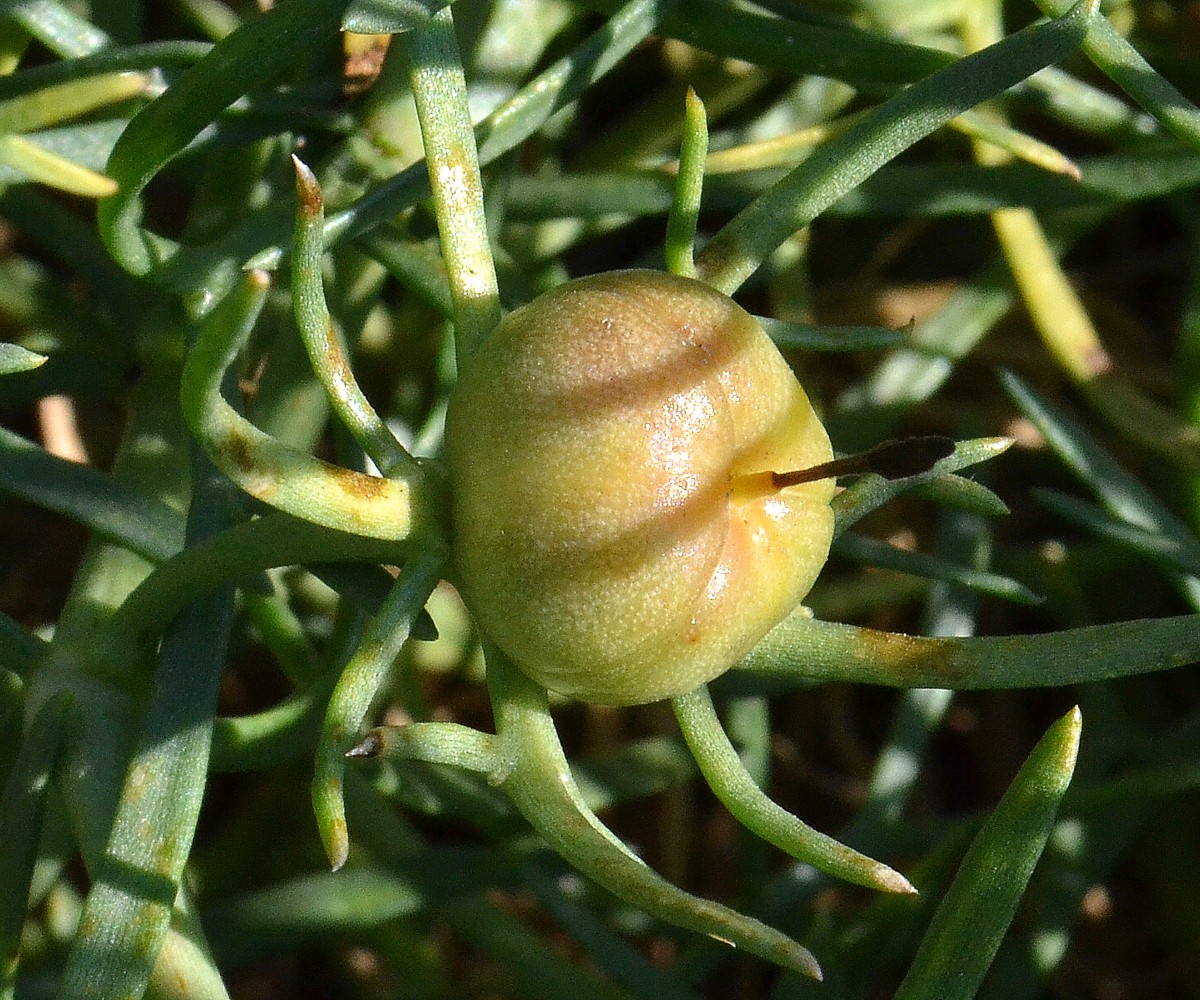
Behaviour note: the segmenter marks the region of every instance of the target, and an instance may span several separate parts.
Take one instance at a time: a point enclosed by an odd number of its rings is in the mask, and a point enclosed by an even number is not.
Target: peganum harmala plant
[[[1026,586],[974,563],[914,554],[847,530],[901,494],[923,495],[972,528],[1005,506],[986,486],[956,473],[1004,452],[1008,439],[926,437],[836,460],[815,410],[771,341],[826,349],[892,346],[877,371],[830,405],[834,444],[861,447],[891,435],[900,412],[928,398],[1007,306],[992,279],[969,285],[917,330],[826,330],[752,316],[728,298],[764,271],[786,283],[805,253],[796,233],[855,198],[926,212],[893,159],[947,125],[966,132],[980,165],[943,176],[938,193],[991,216],[1016,283],[1061,371],[1118,431],[1193,472],[1197,434],[1122,380],[1058,270],[1054,249],[1100,223],[1114,200],[1184,191],[1196,181],[1199,115],[1084,1],[1004,38],[992,2],[949,4],[932,23],[962,54],[900,41],[825,12],[779,6],[628,2],[587,36],[561,5],[375,4],[291,0],[243,23],[223,4],[186,7],[218,41],[123,43],[56,3],[0,11],[8,72],[0,86],[14,134],[150,91],[154,100],[67,128],[49,162],[10,142],[8,163],[21,177],[100,197],[97,232],[29,188],[12,187],[0,208],[44,253],[96,287],[95,315],[60,316],[5,355],[13,400],[133,390],[111,474],[68,462],[6,430],[0,482],[11,493],[79,520],[96,533],[51,635],[3,619],[7,781],[0,804],[2,989],[67,997],[226,996],[221,963],[277,936],[399,920],[410,939],[430,911],[510,967],[523,992],[544,996],[613,989],[526,932],[514,949],[487,886],[515,883],[584,940],[590,959],[631,995],[689,994],[715,953],[692,955],[668,978],[535,865],[538,850],[513,830],[510,805],[571,865],[635,909],[819,979],[815,957],[774,923],[794,924],[812,877],[780,882],[755,917],[689,893],[657,875],[596,816],[595,803],[625,795],[619,777],[599,785],[564,752],[548,693],[625,706],[669,698],[686,746],[680,777],[696,767],[737,820],[805,865],[874,889],[911,895],[907,877],[805,824],[771,800],[723,728],[707,684],[720,678],[742,737],[764,694],[836,679],[908,688],[889,750],[922,755],[947,690],[1082,684],[1180,666],[1200,657],[1198,618],[1186,614],[1003,638],[927,638],[823,621],[798,605],[833,552],[952,584],[940,607],[979,593],[1036,603]],[[963,860],[920,944],[907,953],[900,997],[975,996],[1051,834],[1080,743],[1075,709],[1051,726],[965,853],[948,834],[920,865],[923,877]],[[292,879],[282,892],[198,911],[185,873],[210,772],[260,772],[294,759],[310,765],[316,826],[337,875]],[[616,145],[528,169],[513,151],[553,140],[563,112],[596,92],[652,32],[754,63],[754,70],[700,64],[712,108],[788,117],[790,131],[769,140],[737,124],[713,154],[700,98],[654,109]],[[1195,601],[1195,535],[1076,426],[1015,377],[1007,378],[1017,404],[1106,509],[1055,493],[1045,502],[1086,529],[1154,561]],[[479,627],[495,732],[443,718],[392,666],[437,633],[426,609],[447,600],[439,581],[455,583]],[[407,448],[355,378],[343,332],[365,352],[395,282],[408,350],[422,358]],[[628,216],[667,213],[666,273],[627,266],[567,282],[564,261]],[[278,660],[294,690],[275,705],[235,717],[217,715],[220,678],[252,630]],[[1002,120],[1003,102],[1034,94],[1058,102],[1062,124],[1108,137],[1121,152],[1083,168]],[[380,78],[359,105],[340,106],[326,61],[341,29],[396,35]],[[385,800],[469,817],[507,844],[464,865],[407,825]],[[189,182],[185,223],[168,232],[145,224],[159,174]],[[1152,116],[1049,67],[1081,48]],[[896,822],[911,776],[885,794],[882,768],[869,813],[850,839],[864,845]],[[860,954],[827,925],[811,935],[842,993]],[[869,908],[853,939],[872,943],[913,918],[912,904],[900,917]],[[496,92],[476,125],[462,52]],[[382,694],[402,704],[405,724],[363,730]],[[547,49],[559,33],[574,46],[558,60],[513,51],[513,36]],[[1027,206],[1076,209],[1049,239]],[[713,191],[722,222],[697,252],[698,220]],[[98,139],[108,135],[105,177],[78,174]],[[674,170],[653,169],[665,134],[683,146]],[[312,454],[329,407],[335,463]],[[18,69],[32,39],[61,60]],[[863,4],[876,28],[906,26],[901,14]],[[321,391],[305,381],[288,311]],[[291,272],[284,308],[270,286],[280,266]],[[771,72],[819,90],[780,92]],[[118,82],[81,103],[101,73]],[[75,881],[66,863],[78,852],[87,876]],[[377,758],[371,778],[346,758]],[[615,752],[628,767],[649,744]],[[352,861],[357,840],[374,861]],[[721,187],[726,169],[748,181]],[[219,884],[221,862],[200,865]]]

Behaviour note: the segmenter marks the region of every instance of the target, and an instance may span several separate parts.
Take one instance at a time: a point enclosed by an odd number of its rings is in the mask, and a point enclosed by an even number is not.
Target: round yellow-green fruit
[[[445,447],[453,492],[454,555],[458,585],[479,626],[519,668],[548,689],[592,703],[639,704],[679,695],[727,671],[804,598],[826,560],[832,536],[834,483],[829,478],[784,489],[745,488],[755,473],[809,468],[832,459],[829,440],[795,375],[756,321],[732,300],[698,281],[651,271],[622,271],[570,281],[508,315],[469,362],[449,402]]]

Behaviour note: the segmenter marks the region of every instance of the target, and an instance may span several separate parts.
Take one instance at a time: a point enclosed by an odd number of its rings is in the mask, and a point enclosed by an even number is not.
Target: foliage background
[[[1071,686],[953,693],[730,677],[721,688],[727,724],[753,773],[805,820],[886,858],[923,889],[920,901],[882,898],[814,876],[742,830],[700,785],[666,708],[555,707],[566,748],[614,828],[672,881],[757,914],[811,946],[827,970],[820,987],[653,922],[592,887],[545,850],[487,783],[438,766],[367,764],[348,780],[352,862],[329,873],[308,798],[321,711],[338,669],[361,636],[376,574],[274,571],[196,611],[172,633],[185,652],[174,681],[133,664],[87,664],[69,685],[83,732],[105,732],[109,755],[51,784],[34,780],[56,760],[56,736],[39,754],[36,693],[75,668],[45,651],[103,642],[116,608],[151,565],[178,547],[192,480],[217,530],[255,509],[190,453],[178,406],[181,359],[203,313],[249,259],[274,268],[296,211],[289,154],[297,148],[318,173],[330,218],[352,221],[325,260],[326,291],[366,393],[406,444],[435,453],[454,360],[434,219],[407,170],[423,153],[399,35],[375,79],[372,49],[351,61],[338,39],[339,5],[289,0],[255,44],[235,49],[233,30],[263,20],[251,4],[211,1],[67,3],[0,3],[0,320],[4,340],[49,359],[4,354],[3,402],[0,765],[11,778],[0,819],[14,891],[24,851],[37,850],[28,905],[0,879],[0,940],[21,945],[17,997],[55,996],[135,736],[145,739],[153,701],[171,690],[185,716],[214,684],[216,716],[169,750],[182,763],[213,737],[211,768],[166,788],[157,822],[188,821],[183,803],[203,800],[185,882],[213,961],[184,954],[173,982],[153,979],[149,995],[263,997],[893,996],[967,844],[1049,725],[1078,703],[1085,721],[1078,768],[1041,863],[979,996],[1126,998],[1197,995],[1200,700],[1190,653],[1169,660],[1136,625],[1105,655],[1081,643]],[[999,518],[988,495],[907,494],[875,512],[841,543],[809,601],[819,619],[929,635],[1020,635],[1187,614],[1196,609],[1200,379],[1199,208],[1200,112],[1153,89],[1132,99],[1100,69],[1107,57],[1093,30],[1088,50],[1008,91],[972,122],[937,132],[849,191],[776,250],[737,295],[750,310],[788,323],[774,330],[844,452],[899,434],[1010,435],[1018,444],[974,475],[1011,509]],[[700,216],[700,244],[832,135],[856,151],[855,114],[987,42],[997,17],[1009,34],[1040,16],[1029,3],[759,2],[657,4],[632,50],[509,151],[482,145],[488,217],[506,308],[570,276],[660,262],[689,85],[707,104],[712,152]],[[615,4],[459,0],[453,8],[476,121],[609,23]],[[334,420],[295,333],[284,267],[233,382],[255,424],[293,445],[358,468],[362,453]],[[440,638],[407,644],[375,706],[379,718],[452,720],[491,728],[478,646],[457,596],[443,585],[428,605]],[[1134,0],[1104,5],[1107,18],[1184,95],[1200,95],[1197,5]],[[194,121],[178,110],[109,154],[128,122],[159,95],[187,85]],[[121,216],[135,201],[147,230],[199,250],[174,257],[165,243],[131,241]],[[230,61],[218,72],[188,75],[214,42]],[[968,918],[955,929],[959,949],[976,946]],[[93,955],[94,981],[118,974]]]

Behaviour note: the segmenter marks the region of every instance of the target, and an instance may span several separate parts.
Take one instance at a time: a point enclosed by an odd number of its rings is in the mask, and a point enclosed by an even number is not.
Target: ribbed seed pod
[[[445,441],[454,495],[454,547],[459,586],[479,625],[524,672],[552,690],[594,703],[639,704],[681,694],[723,673],[804,598],[827,558],[832,535],[831,478],[775,490],[768,472],[810,468],[832,459],[829,439],[792,371],[755,320],[732,300],[698,281],[650,271],[624,271],[571,281],[508,315],[467,366],[450,400]]]

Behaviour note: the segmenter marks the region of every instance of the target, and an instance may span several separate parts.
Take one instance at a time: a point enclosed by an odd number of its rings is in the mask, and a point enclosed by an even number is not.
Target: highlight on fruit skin
[[[805,597],[826,559],[833,534],[832,477],[775,490],[757,488],[762,473],[809,468],[833,459],[829,440],[795,375],[756,321],[731,299],[698,281],[658,272],[636,270],[602,274],[567,282],[506,317],[467,365],[449,403],[445,447],[454,495],[454,546],[457,582],[480,627],[525,673],[551,690],[594,703],[641,704],[682,694],[728,670]]]

